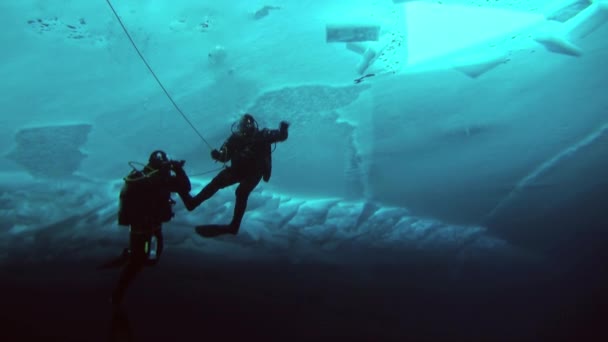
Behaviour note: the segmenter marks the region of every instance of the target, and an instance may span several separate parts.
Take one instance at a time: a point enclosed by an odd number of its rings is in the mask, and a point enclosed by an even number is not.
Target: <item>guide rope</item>
[[[111,0],[105,0],[108,4],[129,40],[139,56],[161,88],[167,97],[173,105],[178,112],[194,131],[209,148],[210,150],[214,149],[212,147],[202,135],[191,122],[188,118],[179,107],[157,76],[138,48],[136,44],[129,33],[126,27],[120,18],[110,1]]]

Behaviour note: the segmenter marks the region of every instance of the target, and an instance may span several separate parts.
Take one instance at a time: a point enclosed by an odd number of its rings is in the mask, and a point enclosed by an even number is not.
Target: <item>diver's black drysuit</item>
[[[219,150],[212,150],[211,157],[215,160],[222,162],[231,161],[231,165],[225,168],[207,185],[194,197],[184,196],[182,198],[188,210],[192,211],[203,202],[211,197],[220,189],[239,183],[236,192],[236,201],[232,220],[228,228],[208,232],[207,236],[213,236],[225,234],[237,234],[246,209],[248,197],[262,179],[267,182],[270,178],[272,169],[271,150],[271,144],[284,141],[288,138],[288,123],[283,121],[278,130],[265,128],[261,130],[255,128],[248,132],[239,131],[232,133]]]
[[[101,268],[110,268],[124,266],[115,289],[112,293],[112,304],[120,304],[129,284],[138,272],[142,270],[144,266],[155,266],[159,260],[163,250],[162,222],[169,222],[174,215],[172,209],[174,202],[171,197],[171,193],[187,194],[192,189],[189,179],[183,168],[184,161],[167,161],[160,163],[149,163],[143,171],[133,170],[125,179],[125,185],[121,192],[121,206],[119,212],[119,225],[130,225],[130,238],[129,249],[125,249],[120,257],[101,266]],[[155,251],[151,247],[154,238],[157,244]],[[151,258],[151,252],[155,253],[155,257]]]

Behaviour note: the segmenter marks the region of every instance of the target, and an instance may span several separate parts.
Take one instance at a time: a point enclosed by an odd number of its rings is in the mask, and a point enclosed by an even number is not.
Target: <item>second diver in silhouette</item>
[[[157,264],[163,251],[163,245],[162,224],[171,220],[174,215],[172,208],[175,203],[171,197],[171,193],[188,194],[191,189],[190,181],[183,168],[185,161],[176,161],[170,160],[165,152],[157,150],[150,155],[148,163],[142,170],[133,170],[124,178],[125,182],[120,194],[120,205],[118,217],[119,225],[130,227],[130,240],[128,249],[124,249],[122,255],[100,266],[99,269],[123,267],[117,284],[111,295],[111,300],[114,306],[121,304],[127,288],[134,276],[146,266],[153,266]]]
[[[244,114],[239,121],[237,127],[232,133],[219,150],[215,149],[211,152],[211,159],[225,163],[230,161],[231,165],[220,171],[196,196],[184,195],[182,198],[187,209],[191,211],[215,194],[220,189],[239,183],[236,192],[236,201],[232,221],[227,225],[207,225],[197,226],[196,230],[198,234],[204,237],[212,237],[227,234],[237,234],[247,206],[248,197],[262,179],[266,182],[270,179],[272,164],[271,156],[272,152],[271,145],[277,142],[284,142],[288,137],[288,122],[280,121],[279,129],[259,129],[256,121],[251,114]]]

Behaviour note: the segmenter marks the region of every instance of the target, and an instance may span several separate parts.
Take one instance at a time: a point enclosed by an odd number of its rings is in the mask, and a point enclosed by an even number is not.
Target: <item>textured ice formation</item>
[[[541,35],[535,38],[536,41],[541,44],[549,51],[554,52],[560,54],[572,56],[577,57],[582,55],[582,50],[563,36],[555,34],[557,35]]]
[[[581,150],[600,141],[608,133],[608,122],[582,139],[569,146],[541,164],[519,181],[515,186],[496,206],[493,210],[488,213],[487,218],[490,218],[498,213],[506,207],[511,204],[523,193],[526,188],[530,187],[544,175],[554,169]]]
[[[559,4],[559,6],[547,16],[547,19],[557,21],[562,23],[567,21],[578,14],[591,5],[592,2],[589,0],[571,0],[567,2]]]
[[[578,56],[582,55],[582,51],[575,43],[576,40],[584,38],[592,33],[597,29],[608,21],[608,3],[599,1],[591,3],[588,1],[576,1],[571,3],[565,10],[568,15],[562,14],[557,16],[555,20],[561,24],[557,25],[551,25],[542,32],[538,33],[534,40],[541,44],[549,51],[570,56]],[[549,15],[549,19],[554,18]]]
[[[33,175],[45,177],[64,177],[71,176],[78,168],[86,155],[80,151],[80,147],[84,145],[93,126],[86,124],[77,124],[75,125],[59,125],[21,129],[16,135],[15,139],[17,146],[6,156],[22,166]]]
[[[75,20],[67,20],[56,17],[43,17],[39,18],[32,18],[26,21],[31,31],[42,36],[53,36],[65,38],[71,41],[76,41],[85,42],[91,45],[99,47],[105,47],[107,44],[107,39],[105,36],[96,34],[89,31],[87,19],[82,17]]]
[[[578,39],[583,38],[591,34],[596,30],[607,22],[608,22],[608,1],[596,1],[591,5],[566,22],[564,24],[569,36],[574,39]]]
[[[379,39],[380,29],[380,25],[368,24],[328,24],[326,27],[326,40],[328,43],[339,42],[355,42],[376,41]]]
[[[297,122],[301,119],[305,120],[308,114],[326,113],[346,106],[355,101],[362,91],[369,89],[369,86],[330,87],[321,85],[307,85],[295,87],[285,87],[280,89],[269,91],[257,98],[254,104],[249,110],[252,113],[256,113],[272,120],[281,118],[287,113],[293,114],[293,121]],[[276,115],[281,112],[280,116]]]
[[[253,14],[253,18],[254,20],[258,20],[262,19],[266,17],[270,14],[271,11],[279,10],[282,8],[278,6],[272,6],[266,5],[259,9]]]
[[[237,236],[208,239],[195,235],[194,225],[213,223],[226,223],[230,221],[234,203],[234,192],[229,188],[218,193],[194,212],[187,212],[180,203],[175,207],[176,215],[173,221],[165,225],[166,247],[171,248],[186,248],[202,253],[222,254],[253,257],[264,255],[287,257],[302,260],[337,262],[364,255],[375,249],[377,253],[400,251],[441,251],[469,257],[486,252],[502,253],[509,249],[507,243],[489,236],[482,226],[455,226],[430,218],[416,217],[403,208],[383,206],[379,204],[359,201],[346,201],[339,198],[310,199],[290,197],[257,189],[252,193],[241,230]],[[127,230],[116,225],[116,216],[120,181],[112,184],[67,181],[53,184],[38,182],[23,184],[22,190],[0,193],[0,216],[1,220],[0,241],[14,247],[7,252],[7,257],[38,258],[40,252],[50,258],[68,253],[85,256],[114,253],[104,248],[109,245],[118,250],[127,242]],[[209,180],[194,179],[194,189],[198,189]],[[2,177],[2,190],[10,180]],[[19,251],[34,251],[25,256]]]
[[[484,56],[472,58],[455,63],[454,68],[472,78],[476,78],[497,67],[498,66],[507,62],[507,58],[504,56],[498,55],[500,56]]]

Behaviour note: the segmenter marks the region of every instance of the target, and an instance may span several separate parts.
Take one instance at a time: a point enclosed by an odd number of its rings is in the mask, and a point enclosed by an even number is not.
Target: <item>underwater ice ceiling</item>
[[[275,1],[266,3],[246,1],[195,1],[149,2],[116,0],[112,2],[139,49],[190,120],[212,145],[221,145],[237,115],[250,110],[264,126],[274,128],[282,119],[292,122],[290,139],[275,150],[273,180],[266,187],[278,192],[311,197],[341,197],[356,200],[370,200],[408,208],[414,212],[456,222],[479,224],[533,194],[555,195],[571,175],[568,167],[581,148],[598,148],[607,123],[606,72],[608,4],[604,1]],[[162,148],[177,158],[187,159],[187,172],[196,175],[214,169],[206,146],[174,109],[129,42],[106,2],[30,1],[0,3],[0,16],[10,29],[0,33],[5,47],[0,68],[3,113],[0,117],[3,152],[0,169],[50,180],[76,176],[82,179],[113,180],[123,177],[129,160],[143,161],[152,149]]]

